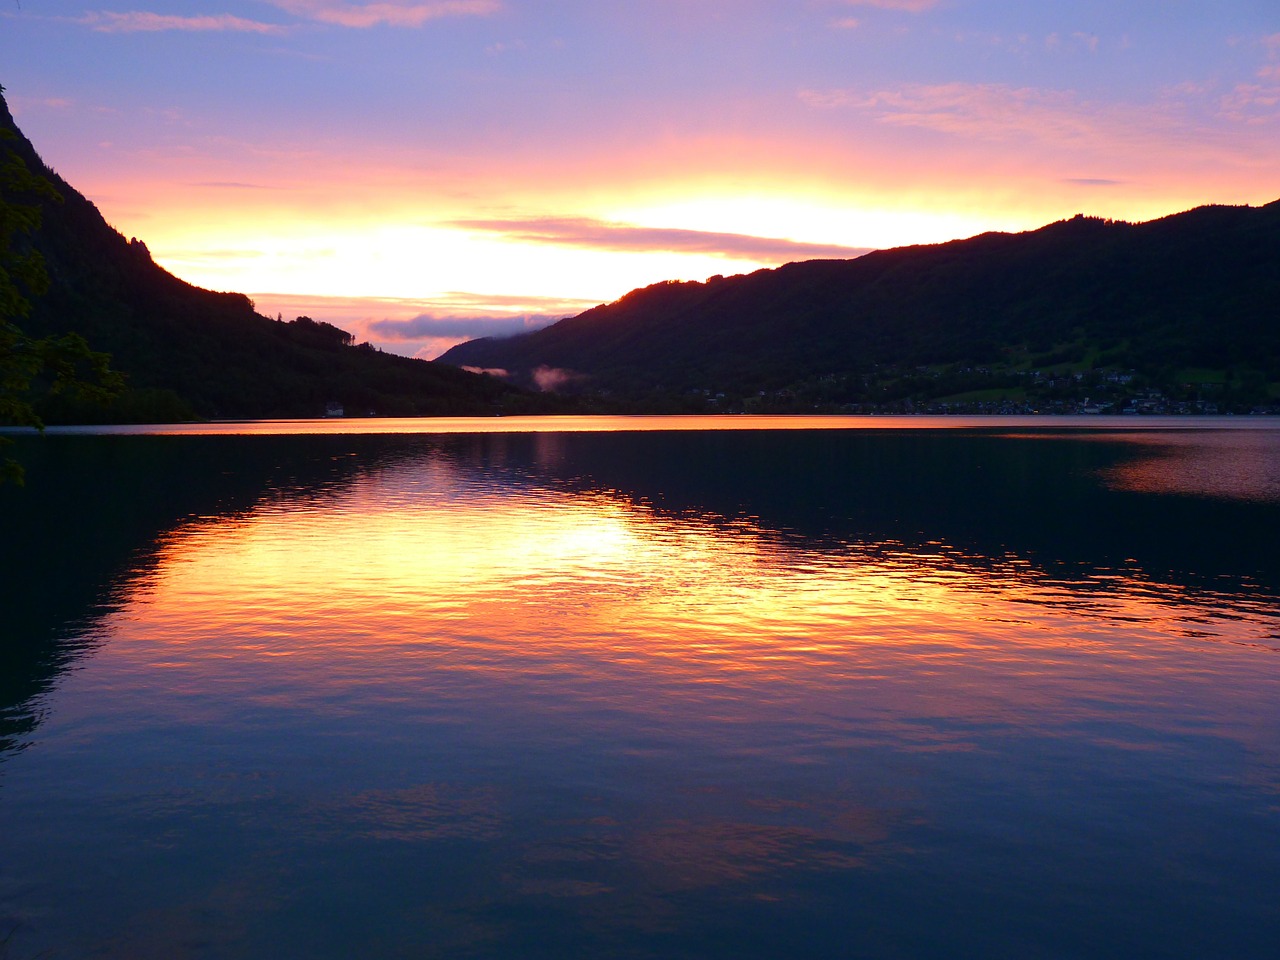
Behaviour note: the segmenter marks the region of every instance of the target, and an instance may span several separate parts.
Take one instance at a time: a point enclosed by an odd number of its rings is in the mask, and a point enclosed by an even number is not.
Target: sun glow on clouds
[[[457,343],[480,336],[504,336],[533,329],[619,297],[635,287],[671,279],[702,281],[712,275],[731,275],[801,259],[855,257],[867,249],[751,236],[741,231],[761,226],[788,227],[804,235],[839,237],[854,232],[885,235],[889,240],[941,240],[975,231],[979,220],[888,210],[852,210],[780,199],[734,197],[685,201],[628,212],[628,220],[718,224],[722,231],[668,229],[584,218],[541,218],[452,222],[433,226],[352,225],[330,233],[281,226],[271,233],[255,233],[249,223],[227,223],[222,234],[185,238],[208,243],[202,250],[152,246],[157,262],[194,283],[218,289],[277,292],[253,295],[259,310],[268,314],[307,315],[334,323],[391,352],[433,358]]]
[[[275,289],[304,291],[327,297],[377,296],[407,298],[437,295],[452,290],[479,290],[502,296],[559,297],[568,287],[575,298],[601,301],[616,298],[634,287],[635,277],[702,279],[713,274],[752,269],[759,264],[753,259],[660,250],[624,251],[513,240],[464,230],[412,225],[353,225],[328,233],[305,229],[257,235],[248,224],[233,233],[218,235],[207,232],[198,237],[208,245],[200,251],[160,244],[152,247],[156,259],[193,282],[224,289],[232,279],[246,289]]]
[[[845,4],[851,6],[862,6],[878,8],[889,10],[919,13],[933,8],[938,5],[939,0],[841,0]]]
[[[258,309],[268,314],[307,315],[334,323],[391,352],[433,358],[454,344],[479,336],[504,335],[535,328],[621,296],[637,285],[669,279],[701,280],[714,274],[732,274],[757,269],[760,262],[706,250],[608,248],[506,236],[490,230],[449,227],[354,225],[328,234],[306,229],[258,233],[247,223],[224,226],[225,233],[185,237],[208,244],[201,250],[152,246],[157,262],[193,283],[216,289],[277,292],[254,296]]]
[[[1172,201],[1187,167],[1215,167],[1228,183],[1233,168],[1213,158],[1226,149],[1212,139],[1196,139],[1152,162],[1149,144],[1186,138],[1175,107],[1141,110],[1095,104],[1073,94],[992,84],[905,85],[889,88],[801,90],[792,95],[799,112],[824,124],[828,140],[800,139],[784,144],[728,138],[659,145],[641,157],[594,146],[571,157],[482,157],[466,170],[456,158],[402,148],[376,160],[343,154],[338,144],[234,143],[143,160],[152,166],[103,207],[108,219],[147,241],[157,261],[185,279],[206,287],[312,298],[318,304],[280,309],[330,321],[392,351],[433,357],[464,335],[427,336],[424,318],[507,321],[568,315],[650,283],[744,273],[794,260],[856,256],[868,249],[945,241],[993,230],[1021,231],[1078,212],[1145,220],[1210,199],[1234,200],[1228,191]],[[409,310],[329,313],[327,303],[363,298],[417,304]],[[456,290],[505,299],[503,308],[461,307],[446,301]],[[846,125],[875,148],[850,155],[831,134]],[[164,211],[138,224],[130,208]],[[575,301],[568,309],[546,306],[548,300]],[[374,326],[382,321],[413,322],[412,327]]]
[[[735,234],[752,230],[812,238],[815,250],[823,239],[836,246],[842,238],[863,237],[871,239],[876,246],[858,251],[920,243],[940,242],[992,229],[990,216],[967,212],[893,207],[883,197],[879,203],[851,198],[841,202],[816,196],[777,196],[695,195],[620,211],[620,216],[636,222],[698,223],[706,229]],[[1015,230],[1019,221],[1012,217],[1000,225]],[[790,259],[818,259],[823,257],[813,255]],[[845,257],[857,255],[847,245]]]
[[[431,360],[458,343],[481,337],[500,337],[536,330],[565,317],[575,315],[596,305],[598,301],[524,296],[500,296],[454,290],[435,297],[406,299],[379,297],[338,297],[260,292],[250,294],[260,314],[287,319],[302,315],[323,319],[388,352]]]
[[[503,6],[498,0],[441,0],[413,3],[382,2],[363,4],[346,3],[341,0],[268,0],[274,5],[297,16],[324,23],[353,28],[368,28],[378,26],[407,27],[420,27],[430,21],[452,16],[485,16],[498,12]]]
[[[380,26],[415,28],[446,17],[492,15],[503,8],[499,0],[441,0],[415,3],[385,2],[363,4],[343,2],[339,0],[266,0],[274,6],[300,19],[350,28],[365,29]],[[265,34],[281,34],[290,29],[286,25],[262,22],[228,14],[206,15],[179,15],[140,11],[117,12],[88,12],[74,21],[102,33],[175,32],[235,32]]]
[[[453,225],[464,230],[493,231],[516,241],[613,251],[654,251],[695,253],[762,263],[778,263],[801,259],[850,258],[869,252],[868,248],[857,248],[843,245],[810,243],[750,235],[675,228],[645,227],[586,218],[548,217],[504,220],[456,220]]]
[[[1023,231],[1079,212],[1129,220],[1151,219],[1204,203],[1268,203],[1280,176],[1280,33],[1245,0],[1225,0],[1199,17],[1085,14],[1062,22],[1060,6],[930,0],[835,0],[614,4],[572,0],[262,0],[204,7],[195,0],[166,0],[161,12],[92,12],[67,20],[11,10],[0,43],[12,105],[45,157],[124,233],[145,240],[159,263],[201,286],[248,292],[265,312],[323,318],[396,352],[430,353],[454,336],[508,330],[574,313],[649,283],[747,272],[793,260],[855,256],[868,249],[946,241],[992,230]]]

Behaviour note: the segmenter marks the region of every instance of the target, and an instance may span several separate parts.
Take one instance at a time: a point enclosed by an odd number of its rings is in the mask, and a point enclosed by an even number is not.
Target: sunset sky
[[[852,256],[869,249],[1036,227],[1078,212],[1141,221],[1206,203],[1259,204],[1280,198],[1280,3],[1269,0],[408,0],[0,0],[0,80],[17,121],[50,165],[97,204],[120,232],[146,241],[158,263],[200,286],[246,292],[264,314],[326,318],[389,350],[430,357],[460,339],[533,327],[660,280],[728,275],[799,259]]]

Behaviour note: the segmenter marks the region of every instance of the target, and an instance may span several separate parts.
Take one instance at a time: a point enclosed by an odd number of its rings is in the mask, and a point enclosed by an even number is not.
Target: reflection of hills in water
[[[1120,438],[1137,446],[1135,456],[1104,474],[1108,483],[1120,489],[1149,493],[1201,496],[1220,499],[1280,504],[1280,434],[1273,430],[1227,431],[1172,431],[1151,435],[1125,435]],[[1099,442],[1113,442],[1118,438],[1111,434],[1099,434],[1088,437]]]
[[[978,565],[1015,558],[1059,577],[1083,580],[1117,569],[1185,587],[1223,587],[1239,581],[1273,592],[1280,590],[1280,565],[1272,544],[1280,497],[1267,499],[1280,471],[1280,432],[1229,431],[1161,436],[1070,432],[1021,436],[993,432],[943,431],[847,431],[823,433],[564,435],[529,438],[529,457],[543,473],[575,487],[613,491],[667,512],[750,520],[814,550],[850,544],[936,554],[942,544],[956,557]]]
[[[800,564],[807,555],[854,554],[925,578],[955,568],[980,575],[969,582],[1030,585],[1039,604],[1105,604],[1109,595],[1139,592],[1169,599],[1208,597],[1217,608],[1245,613],[1273,608],[1280,585],[1273,535],[1280,506],[1273,497],[1280,432],[1228,431],[1189,434],[1040,434],[1020,437],[980,432],[880,430],[813,432],[500,434],[447,436],[192,437],[73,437],[24,442],[30,486],[0,491],[5,522],[3,603],[6,635],[0,665],[0,753],[34,727],[39,697],[84,649],[96,618],[149,568],[169,532],[192,522],[234,516],[266,501],[322,503],[365,475],[390,471],[409,493],[425,471],[498,494],[511,487],[541,487],[617,498],[663,517],[765,538]]]
[[[225,517],[250,509],[268,495],[291,496],[323,489],[358,475],[365,462],[360,455],[360,438],[349,438],[340,449],[301,438],[274,438],[272,445],[247,443],[239,438],[93,437],[19,439],[16,453],[28,468],[25,488],[0,487],[0,511],[5,536],[0,540],[0,610],[4,610],[0,663],[0,756],[36,724],[32,701],[47,690],[57,675],[92,645],[92,626],[99,615],[111,609],[126,583],[145,573],[166,533],[182,522],[201,517]]]

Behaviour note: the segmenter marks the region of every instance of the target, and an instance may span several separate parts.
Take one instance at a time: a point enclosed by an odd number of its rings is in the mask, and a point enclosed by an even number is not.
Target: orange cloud
[[[847,259],[870,252],[869,248],[859,248],[837,245],[806,243],[788,240],[729,233],[720,233],[686,229],[641,227],[586,218],[535,218],[504,220],[460,220],[448,224],[462,229],[497,232],[519,241],[581,247],[599,250],[633,251],[692,252],[735,258],[784,262],[800,259]]]
[[[500,0],[431,0],[417,3],[379,2],[364,4],[347,3],[342,0],[272,0],[275,6],[295,15],[320,22],[353,28],[368,28],[381,25],[400,27],[419,27],[431,20],[456,16],[485,16],[501,10]]]
[[[181,31],[190,32],[241,32],[263,34],[277,34],[285,32],[286,26],[245,19],[228,14],[188,16],[169,15],[143,11],[117,12],[103,11],[87,13],[76,21],[98,32],[119,33]]]

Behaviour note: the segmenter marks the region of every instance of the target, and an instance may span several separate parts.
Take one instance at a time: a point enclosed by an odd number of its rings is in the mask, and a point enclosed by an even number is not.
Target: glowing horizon
[[[6,11],[0,42],[9,106],[46,161],[94,202],[122,233],[145,240],[157,262],[193,284],[248,293],[263,313],[328,319],[389,350],[428,356],[469,335],[531,328],[657,281],[735,274],[797,260],[1037,227],[1079,213],[1141,222],[1207,203],[1262,204],[1280,196],[1280,25],[1241,0],[1180,17],[1153,0],[1093,11],[1059,1],[1011,11],[996,0],[817,0],[801,6],[768,0],[605,6],[573,0],[404,0],[369,5],[328,0],[224,0],[214,8],[182,0],[106,12],[59,0],[51,6]]]

